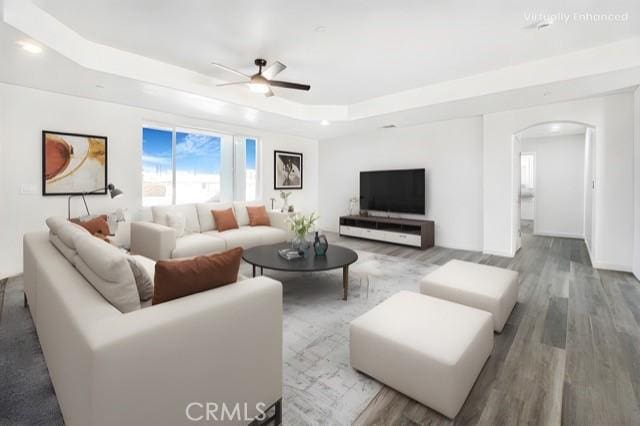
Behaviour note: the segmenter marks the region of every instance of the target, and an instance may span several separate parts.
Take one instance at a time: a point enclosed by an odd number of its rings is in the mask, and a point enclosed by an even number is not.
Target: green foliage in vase
[[[315,225],[319,217],[314,211],[308,216],[300,213],[290,216],[287,220],[290,230],[300,237],[303,238],[308,234]]]

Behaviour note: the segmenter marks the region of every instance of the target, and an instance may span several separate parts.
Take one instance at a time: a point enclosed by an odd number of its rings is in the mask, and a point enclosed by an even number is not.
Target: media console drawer
[[[360,228],[348,226],[340,226],[340,234],[342,235],[358,237],[362,236],[362,231],[364,231]]]
[[[340,224],[339,231],[341,235],[410,246],[426,249],[434,246],[434,232],[435,226],[433,221],[420,220],[397,218],[387,218],[372,216],[345,216],[340,218]]]
[[[386,232],[373,229],[361,229],[362,232],[361,237],[364,238],[382,241],[386,241],[387,235],[386,237]]]
[[[420,247],[421,245],[421,237],[420,235],[401,233],[387,232],[387,241],[392,243],[405,244]]]

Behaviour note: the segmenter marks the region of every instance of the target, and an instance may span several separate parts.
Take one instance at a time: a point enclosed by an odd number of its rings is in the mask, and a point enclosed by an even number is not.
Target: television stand
[[[371,216],[361,216],[354,215],[340,217],[339,235],[379,241],[380,241],[426,249],[434,246],[434,236],[435,234],[433,221]]]

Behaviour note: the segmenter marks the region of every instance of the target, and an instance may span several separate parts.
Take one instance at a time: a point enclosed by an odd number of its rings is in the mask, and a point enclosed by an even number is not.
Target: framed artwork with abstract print
[[[42,134],[42,192],[44,196],[57,195],[78,195],[90,193],[97,194],[107,194],[107,137],[101,136],[57,132],[44,130]]]
[[[274,151],[274,189],[277,190],[298,189],[302,189],[303,185],[303,154],[299,153],[283,151]]]

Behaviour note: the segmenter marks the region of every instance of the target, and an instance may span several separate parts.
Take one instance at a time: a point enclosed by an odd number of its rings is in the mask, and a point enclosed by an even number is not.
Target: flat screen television
[[[364,210],[403,213],[425,214],[425,169],[408,169],[404,170],[366,171],[360,173],[360,209]]]

